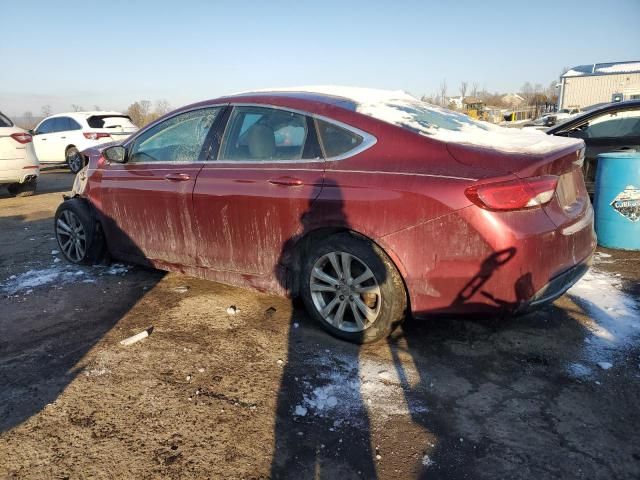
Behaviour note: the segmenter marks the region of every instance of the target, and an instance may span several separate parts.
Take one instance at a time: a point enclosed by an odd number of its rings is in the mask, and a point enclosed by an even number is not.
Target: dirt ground
[[[64,191],[70,190],[73,176],[61,170],[44,173],[37,196],[15,200],[0,192],[0,478],[286,478],[369,479],[584,478],[589,479],[640,478],[640,286],[640,253],[599,251],[593,270],[563,298],[542,311],[514,318],[434,318],[428,321],[408,321],[389,341],[360,348],[328,337],[291,301],[178,275],[124,265],[81,267],[68,265],[56,251],[52,217]],[[152,326],[154,330],[147,339],[125,348],[119,341]]]

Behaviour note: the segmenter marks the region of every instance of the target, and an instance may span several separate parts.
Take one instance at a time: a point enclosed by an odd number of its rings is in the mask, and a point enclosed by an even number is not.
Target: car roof
[[[296,103],[301,101],[341,107],[348,110],[356,111],[359,104],[365,103],[369,104],[386,102],[395,100],[414,101],[418,100],[405,91],[346,86],[326,85],[318,85],[316,86],[304,86],[263,89],[241,92],[224,96],[219,98],[191,105],[187,108],[219,103],[241,102],[246,99],[251,102],[267,102],[275,100],[282,102],[290,101]]]
[[[567,121],[553,127],[546,131],[547,134],[554,134],[559,131],[563,130],[570,126],[579,124],[587,118],[593,117],[603,113],[612,112],[636,108],[640,108],[640,100],[629,100],[627,101],[609,103],[576,116]]]

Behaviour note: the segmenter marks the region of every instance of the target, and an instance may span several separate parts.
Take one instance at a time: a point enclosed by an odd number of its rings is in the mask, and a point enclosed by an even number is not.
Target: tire
[[[26,197],[31,196],[35,193],[37,185],[37,180],[33,179],[23,183],[16,183],[8,185],[7,189],[12,196],[17,197]]]
[[[65,159],[69,169],[72,173],[77,174],[85,165],[85,161],[84,157],[77,148],[72,146],[67,149],[65,153]]]
[[[101,232],[100,227],[87,203],[79,198],[73,198],[63,202],[58,208],[55,215],[54,228],[56,239],[61,252],[69,262],[77,264],[95,264],[100,262],[106,254],[105,242]]]
[[[400,274],[390,258],[373,242],[350,233],[339,233],[313,245],[304,257],[301,274],[300,289],[302,299],[309,314],[315,319],[331,334],[342,339],[359,344],[373,342],[387,337],[405,318],[407,306],[407,294]],[[349,285],[351,279],[359,282]],[[344,273],[349,269],[351,275]],[[333,266],[337,264],[339,271]]]

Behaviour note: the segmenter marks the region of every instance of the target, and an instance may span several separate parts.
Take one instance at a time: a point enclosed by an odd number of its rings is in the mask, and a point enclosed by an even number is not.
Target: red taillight
[[[83,134],[86,139],[95,140],[102,138],[110,138],[110,134],[106,133],[92,132],[83,132]]]
[[[14,140],[21,144],[26,144],[32,141],[32,137],[30,134],[26,133],[15,133],[10,135]]]
[[[552,199],[558,182],[558,176],[547,176],[533,177],[503,182],[499,182],[473,186],[466,189],[465,194],[476,205],[484,209],[498,211],[525,209],[544,205]]]

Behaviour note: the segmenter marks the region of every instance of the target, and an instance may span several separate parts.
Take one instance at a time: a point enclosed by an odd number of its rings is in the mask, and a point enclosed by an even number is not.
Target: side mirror
[[[127,152],[125,147],[118,145],[106,148],[102,153],[103,153],[104,158],[110,162],[122,163],[126,163],[127,159]]]

